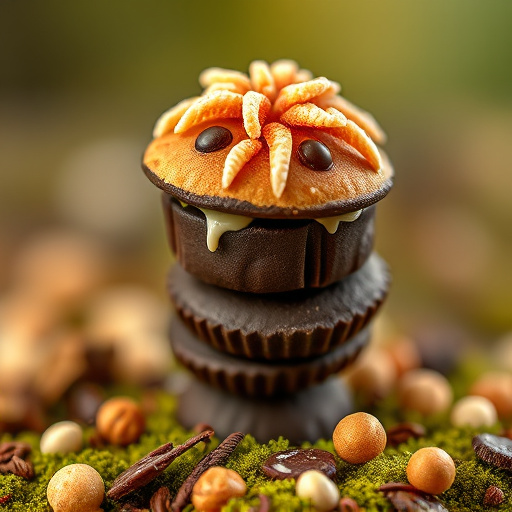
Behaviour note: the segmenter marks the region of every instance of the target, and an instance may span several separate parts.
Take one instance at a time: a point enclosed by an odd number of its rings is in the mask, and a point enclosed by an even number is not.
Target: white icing
[[[292,472],[291,469],[290,469],[285,466],[281,464],[275,464],[271,466],[277,471],[281,472],[282,473],[290,473]]]
[[[223,233],[230,231],[238,231],[248,226],[252,222],[252,218],[243,216],[230,214],[207,209],[199,208],[205,215],[207,223],[207,247],[211,252],[215,252],[219,244],[219,240]]]
[[[323,225],[330,234],[334,234],[337,230],[340,222],[352,222],[359,218],[363,210],[359,210],[354,212],[350,212],[339,216],[320,218],[313,219]]]

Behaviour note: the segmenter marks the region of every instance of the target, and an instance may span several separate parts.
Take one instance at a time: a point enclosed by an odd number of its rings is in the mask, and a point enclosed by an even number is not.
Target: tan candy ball
[[[100,506],[104,498],[105,490],[103,480],[97,471],[89,465],[83,464],[72,464],[65,467],[56,472],[50,481],[47,488],[47,498],[49,503],[55,512],[98,512],[102,510]]]
[[[322,472],[315,470],[308,470],[299,476],[296,483],[296,493],[300,498],[310,500],[315,510],[319,512],[327,512],[332,510],[337,506],[340,499],[339,490],[335,483]]]
[[[420,490],[430,494],[439,494],[450,488],[454,481],[456,472],[455,464],[449,454],[437,447],[428,447],[421,449],[414,453],[409,461],[407,468],[407,476],[410,484]]]
[[[423,369],[417,369],[406,373],[399,382],[399,398],[400,404],[404,409],[416,411],[426,416],[443,412],[447,410],[452,402],[453,394],[451,387],[447,379],[440,373],[433,370]]]
[[[96,425],[99,436],[103,439],[111,444],[123,446],[137,442],[141,435],[145,429],[145,417],[139,405],[132,399],[125,397],[115,397],[103,403],[99,409],[96,416]]]
[[[195,508],[200,512],[218,512],[231,498],[245,496],[247,489],[246,484],[240,475],[235,471],[222,467],[212,467],[204,472],[193,487],[191,500]]]
[[[364,463],[374,458],[384,451],[386,444],[386,433],[384,428],[377,418],[369,414],[362,412],[358,412],[347,416],[338,423],[333,434],[333,441],[335,450],[340,457],[347,462],[354,464]]]
[[[476,395],[485,397],[493,403],[500,418],[512,417],[512,374],[504,372],[490,372],[481,376],[473,385],[470,390],[470,395]]]
[[[479,428],[485,426],[492,426],[497,422],[498,418],[496,409],[492,402],[486,398],[479,396],[466,396],[455,403],[451,415],[451,422],[456,427],[470,426],[475,428]]]
[[[53,424],[42,435],[40,443],[40,449],[42,453],[62,453],[77,452],[81,450],[83,445],[83,435],[82,428],[77,423],[70,421],[64,421]]]

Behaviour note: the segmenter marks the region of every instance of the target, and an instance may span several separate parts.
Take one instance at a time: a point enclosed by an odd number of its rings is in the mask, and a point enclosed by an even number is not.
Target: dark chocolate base
[[[323,289],[307,290],[271,295],[258,295],[229,291],[203,283],[186,272],[177,264],[171,269],[168,281],[168,291],[181,318],[195,335],[216,349],[227,353],[248,358],[268,360],[280,360],[312,357],[327,353],[353,337],[368,324],[386,297],[390,281],[390,277],[386,263],[376,255],[372,255],[362,268],[339,282]]]
[[[163,194],[163,205],[169,241],[172,249],[183,268],[205,282],[229,289],[253,293],[272,293],[311,288],[323,287],[340,280],[360,268],[370,255],[373,246],[375,205],[366,208],[358,219],[352,222],[341,222],[335,234],[329,234],[325,227],[313,220],[301,219],[284,220],[276,219],[256,219],[247,227],[239,231],[226,232],[220,237],[219,246],[214,253],[207,249],[206,237],[207,228],[204,213],[192,206],[184,207],[169,195]]]
[[[369,329],[363,330],[354,337],[329,353],[313,358],[278,363],[262,362],[238,358],[218,351],[196,338],[177,316],[173,321],[170,334],[172,348],[176,359],[188,369],[199,379],[213,386],[234,394],[257,397],[272,397],[293,393],[324,381],[331,375],[339,371],[354,360],[368,343],[370,335]]]
[[[282,436],[289,439],[292,444],[299,444],[306,441],[314,442],[321,438],[330,439],[338,422],[345,416],[353,412],[353,407],[351,395],[340,378],[332,377],[322,384],[307,389],[296,394],[276,399],[253,399],[235,396],[219,390],[194,379],[189,388],[179,397],[177,416],[185,428],[191,429],[200,422],[213,426],[217,437],[223,438],[236,430],[253,435],[259,443],[264,443]]]

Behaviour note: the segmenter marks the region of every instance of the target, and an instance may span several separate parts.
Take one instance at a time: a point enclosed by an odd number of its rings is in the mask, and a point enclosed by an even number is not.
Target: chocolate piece
[[[262,467],[263,472],[270,478],[279,480],[288,479],[296,479],[304,472],[310,470],[315,470],[320,471],[333,480],[336,475],[336,464],[333,454],[324,450],[318,449],[300,449],[298,448],[275,453],[267,459]]]
[[[483,460],[497,467],[508,470],[512,470],[512,440],[508,438],[485,433],[474,436],[472,443],[473,448],[477,456]]]
[[[395,447],[402,443],[407,442],[411,438],[417,439],[426,436],[426,430],[424,426],[418,423],[410,422],[405,422],[395,425],[387,430],[387,445]]]
[[[484,506],[497,506],[504,502],[504,493],[499,487],[495,486],[489,486],[486,491],[483,502]]]
[[[183,444],[173,448],[172,442],[163,445],[147,455],[122,473],[116,478],[107,494],[110,499],[118,500],[129,493],[145,485],[154,479],[170,465],[174,460],[196,444],[212,436],[214,432],[211,430],[207,430],[188,440]]]
[[[357,220],[350,222],[341,222],[335,234],[330,234],[323,225],[313,220],[279,220],[255,219],[245,229],[225,232],[220,238],[218,247],[213,253],[207,248],[207,223],[204,213],[192,206],[183,207],[169,196],[163,195],[163,203],[169,241],[172,249],[183,268],[205,282],[225,288],[254,293],[274,293],[316,287],[324,287],[341,279],[360,268],[370,256],[373,246],[375,206],[365,209]]]
[[[330,438],[335,427],[341,418],[353,412],[351,396],[342,379],[334,376],[323,383],[292,395],[281,397],[260,399],[236,396],[216,389],[195,379],[191,382],[189,387],[179,398],[177,414],[178,420],[187,428],[191,428],[200,421],[205,421],[212,425],[219,436],[226,436],[235,429],[249,433],[255,437],[258,442],[265,443],[280,436],[286,437],[293,444],[298,445],[305,441],[315,442],[320,438]]]
[[[384,493],[386,497],[393,505],[396,511],[403,512],[429,511],[434,512],[449,512],[442,503],[434,496],[423,492],[410,485],[401,483],[396,483],[392,482],[381,486],[378,490]]]
[[[351,498],[347,497],[344,497],[340,499],[340,500],[338,508],[339,512],[360,512],[361,510],[356,501]]]
[[[228,146],[233,141],[233,135],[227,128],[220,126],[212,126],[200,132],[195,142],[195,149],[202,153],[208,153],[220,150]]]
[[[311,169],[319,171],[326,171],[332,168],[333,164],[332,156],[327,146],[319,141],[310,139],[302,141],[300,144],[297,151],[301,163]]]
[[[323,354],[344,343],[368,324],[386,297],[390,280],[388,269],[383,260],[376,255],[372,255],[362,268],[339,282],[323,289],[294,292],[265,296],[230,291],[208,285],[190,275],[177,264],[171,269],[168,281],[168,291],[178,312],[187,325],[199,338],[221,351],[250,358],[273,360],[310,357]]]
[[[19,476],[25,479],[30,480],[35,476],[33,464],[29,461],[27,461],[15,455],[13,455],[11,459],[7,462],[0,464],[0,474],[4,474],[11,473],[17,476]]]
[[[160,488],[155,492],[151,498],[150,503],[150,507],[152,512],[169,512],[170,510],[171,497],[170,492],[168,488],[164,486]]]
[[[31,451],[31,447],[28,443],[17,441],[13,441],[9,442],[4,442],[0,443],[0,464],[9,462],[12,458],[14,456],[24,459]]]
[[[196,377],[213,386],[239,395],[259,397],[269,397],[289,394],[321,382],[354,360],[369,340],[369,330],[365,329],[345,343],[328,353],[314,358],[272,363],[237,358],[218,351],[199,340],[177,316],[172,323],[170,335],[173,352],[177,360],[193,373]]]
[[[193,487],[203,473],[212,466],[224,466],[235,449],[245,436],[242,432],[237,432],[231,434],[216,448],[202,459],[196,466],[192,472],[180,487],[171,505],[171,510],[175,512],[179,511],[186,506],[190,499]]]

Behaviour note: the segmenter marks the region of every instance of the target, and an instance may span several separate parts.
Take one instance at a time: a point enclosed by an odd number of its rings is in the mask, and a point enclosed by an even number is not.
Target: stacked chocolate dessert
[[[331,377],[352,361],[369,341],[369,322],[387,294],[389,277],[385,263],[372,252],[376,202],[385,196],[392,185],[392,166],[375,144],[385,139],[373,118],[338,95],[341,86],[325,78],[314,78],[291,61],[278,61],[271,65],[257,60],[250,65],[249,75],[216,68],[208,69],[199,76],[204,95],[184,101],[162,115],[155,126],[154,139],[145,152],[143,167],[149,179],[164,191],[163,200],[169,240],[178,262],[169,274],[168,291],[178,313],[171,326],[171,341],[176,358],[198,378],[180,399],[179,418],[186,427],[208,422],[221,437],[235,430],[251,433],[262,442],[282,435],[294,442],[329,437],[338,421],[351,410],[350,398],[339,378]]]

